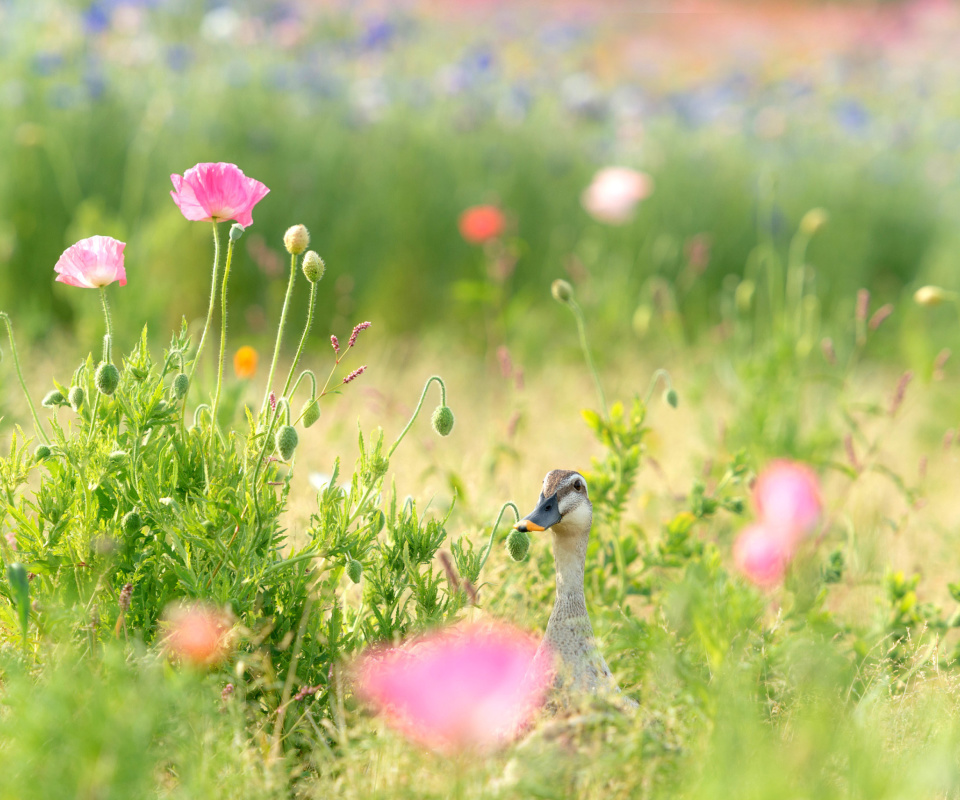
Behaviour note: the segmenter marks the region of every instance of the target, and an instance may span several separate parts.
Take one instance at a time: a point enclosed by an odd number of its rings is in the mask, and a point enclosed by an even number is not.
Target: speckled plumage
[[[556,601],[537,655],[539,660],[552,653],[558,670],[557,685],[576,690],[602,693],[619,690],[604,659],[598,650],[587,610],[584,589],[584,572],[587,548],[592,521],[592,506],[589,499],[586,481],[581,473],[571,470],[554,470],[545,475],[540,503],[556,494],[560,520],[551,526],[556,568]]]

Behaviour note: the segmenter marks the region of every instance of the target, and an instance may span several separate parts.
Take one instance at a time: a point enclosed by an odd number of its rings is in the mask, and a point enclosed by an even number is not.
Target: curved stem
[[[579,306],[572,297],[567,303],[575,317],[577,324],[580,343],[588,368],[592,375],[599,398],[603,416],[607,417],[607,405],[604,392],[600,381],[598,372],[593,361],[587,340],[584,320],[582,311]]]
[[[12,322],[6,312],[0,311],[0,316],[6,324],[13,359],[18,378],[23,392],[28,404],[37,434],[44,443],[49,444],[50,441],[40,421],[24,380],[15,343],[12,326]]]
[[[260,411],[260,416],[262,416],[267,406],[281,346],[286,319],[295,280],[297,259],[296,255],[291,255],[291,268],[284,303],[282,308],[274,352],[266,384],[265,392]]]
[[[217,417],[219,401],[221,394],[226,342],[228,305],[227,300],[227,286],[231,265],[234,246],[234,241],[230,239],[228,246],[224,273],[221,292],[221,335],[216,388],[211,413],[211,425],[210,444],[212,449],[214,436],[218,428]]]
[[[112,343],[113,331],[112,320],[106,296],[106,287],[100,287],[100,296],[105,317],[106,331],[104,339],[103,362],[112,363]]]
[[[519,522],[520,516],[518,507],[512,502],[507,501],[502,506],[491,531],[490,538],[484,550],[483,555],[478,570],[478,575],[482,570],[492,549],[496,531],[507,508],[511,508],[514,512],[515,522]]]
[[[317,282],[312,282],[307,319],[300,343],[292,364],[281,395],[286,396],[289,389],[298,364],[304,349],[312,325],[317,291]]]
[[[428,389],[431,383],[435,381],[440,385],[441,395],[441,405],[446,406],[446,395],[445,386],[442,379],[438,376],[434,375],[429,378],[426,382],[418,403],[410,419],[393,444],[387,454],[387,458],[390,458],[409,430],[416,419],[421,409]]]
[[[261,515],[257,492],[257,484],[260,472],[266,453],[267,448],[272,441],[273,431],[280,414],[271,415],[268,426],[264,436],[264,442],[259,454],[252,481],[251,492],[253,499],[255,510],[256,528],[259,532],[260,519]],[[289,415],[289,404],[284,397],[278,400],[278,406],[285,406]]]
[[[207,317],[198,347],[197,351],[194,358],[189,375],[190,379],[190,385],[192,386],[195,372],[201,356],[214,311],[218,281],[219,255],[220,247],[218,225],[216,221],[213,221],[214,254],[213,275],[211,285],[211,292]],[[186,396],[183,403],[186,404]]]
[[[648,407],[658,380],[662,379],[667,389],[668,390],[673,388],[669,373],[666,369],[660,368],[653,373],[647,394],[644,400],[644,405]]]

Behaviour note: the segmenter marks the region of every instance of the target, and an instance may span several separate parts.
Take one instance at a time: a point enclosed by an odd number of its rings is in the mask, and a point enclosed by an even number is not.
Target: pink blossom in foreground
[[[504,743],[517,734],[542,703],[553,676],[546,659],[534,659],[538,644],[525,633],[505,624],[469,624],[447,629],[397,647],[372,651],[362,658],[358,670],[358,693],[384,715],[388,723],[415,741],[441,750],[488,749]]]
[[[739,534],[733,548],[734,561],[737,567],[750,581],[759,586],[768,587],[780,582],[793,555],[791,542],[776,531],[758,523],[748,527]]]
[[[480,205],[470,207],[463,211],[458,220],[458,228],[464,240],[471,244],[481,244],[500,237],[506,228],[506,218],[503,212],[497,207],[493,205]]]
[[[759,476],[755,484],[753,497],[758,516],[765,525],[782,533],[786,538],[795,543],[813,528],[820,516],[822,508],[818,478],[810,468],[800,463],[784,460],[773,461]]]
[[[164,613],[167,632],[164,644],[168,652],[183,661],[196,666],[210,666],[219,663],[228,654],[230,624],[227,615],[212,607],[200,604],[185,606],[168,608]]]
[[[191,221],[216,221],[235,220],[244,227],[252,225],[252,209],[270,190],[262,183],[246,176],[236,165],[220,162],[216,163],[200,163],[185,172],[183,176],[172,174],[171,178],[174,188],[171,195],[184,216]]]
[[[126,285],[126,277],[123,252],[126,244],[107,236],[94,236],[78,242],[64,251],[54,268],[57,273],[56,281],[83,288],[100,288],[117,280],[121,286]]]
[[[581,204],[590,215],[599,221],[610,224],[622,224],[630,220],[638,203],[650,196],[653,190],[653,180],[645,173],[622,167],[608,167],[598,171],[585,191],[581,194]]]

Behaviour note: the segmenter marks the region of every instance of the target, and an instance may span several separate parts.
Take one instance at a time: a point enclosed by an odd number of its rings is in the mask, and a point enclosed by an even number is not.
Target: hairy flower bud
[[[232,242],[237,242],[242,236],[245,230],[244,226],[243,226],[238,223],[234,223],[231,227],[229,233],[229,237]]]
[[[314,251],[310,250],[304,256],[301,268],[306,279],[311,283],[315,283],[321,279],[325,272],[325,264],[322,258]]]
[[[678,408],[679,398],[677,391],[671,387],[664,392],[663,399],[673,408]]]
[[[135,533],[141,529],[143,524],[142,519],[136,510],[132,510],[123,516],[121,522],[121,526],[124,532],[128,534],[132,534]]]
[[[184,373],[180,373],[175,376],[172,385],[173,393],[176,399],[180,400],[185,396],[189,388],[189,376]]]
[[[530,545],[530,539],[527,533],[514,528],[508,536],[506,542],[507,549],[510,556],[513,560],[518,562],[526,558]]]
[[[294,255],[298,255],[304,252],[309,244],[310,238],[309,231],[303,224],[291,226],[286,232],[283,238],[284,245],[288,252]]]
[[[59,390],[54,389],[47,393],[41,402],[42,407],[53,408],[65,405],[67,401]]]
[[[358,584],[360,582],[362,574],[362,565],[358,560],[352,559],[347,563],[347,575],[354,584]]]
[[[446,436],[450,434],[454,425],[454,416],[452,410],[444,404],[436,408],[433,413],[431,419],[432,426],[437,433],[442,436]]]
[[[95,373],[94,380],[96,387],[101,393],[109,396],[115,392],[118,386],[120,378],[119,370],[112,364],[103,361],[98,367]]]
[[[44,444],[39,444],[34,451],[34,460],[38,463],[48,458],[51,454],[51,448]]]
[[[73,411],[78,412],[83,404],[85,397],[84,389],[80,386],[72,386],[68,393],[68,399]]]
[[[573,288],[570,283],[562,279],[555,279],[551,285],[551,293],[554,299],[562,303],[568,303],[572,301],[574,296]]]
[[[283,460],[288,461],[293,455],[299,441],[298,435],[294,427],[289,425],[284,425],[278,431],[275,438],[276,447]]]
[[[312,398],[305,402],[300,415],[305,429],[310,427],[320,418],[320,408],[316,399]]]

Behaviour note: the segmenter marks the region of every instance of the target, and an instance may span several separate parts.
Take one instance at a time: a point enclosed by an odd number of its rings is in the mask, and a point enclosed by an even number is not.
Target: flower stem
[[[113,333],[112,320],[106,296],[106,286],[100,287],[100,296],[105,317],[106,332],[104,337],[103,356],[103,361],[110,364],[112,360],[112,339]]]
[[[516,522],[519,522],[520,516],[518,507],[512,502],[507,502],[502,506],[491,531],[490,538],[486,546],[483,551],[483,553],[478,570],[478,575],[482,570],[492,549],[496,532],[498,527],[507,508],[511,508],[513,510]]]
[[[227,286],[231,265],[234,246],[234,242],[231,238],[228,245],[221,292],[221,336],[216,387],[211,415],[211,431],[210,440],[212,449],[214,437],[218,428],[217,416],[219,401],[221,394],[226,342],[228,306],[227,301]]]
[[[441,395],[441,405],[446,406],[445,396],[446,398],[445,386],[442,379],[438,376],[434,375],[429,378],[426,382],[418,403],[410,419],[393,444],[387,454],[387,458],[390,458],[409,430],[416,419],[421,409],[428,389],[431,383],[435,381],[440,385]]]
[[[571,298],[566,303],[575,317],[577,324],[580,343],[588,368],[593,378],[599,398],[603,416],[607,417],[607,405],[604,392],[600,381],[598,372],[592,358],[587,340],[584,319],[582,311],[575,299]]]
[[[289,389],[298,364],[304,349],[312,324],[317,291],[317,281],[311,284],[311,291],[308,309],[308,314],[303,334],[301,338],[300,343],[283,389],[282,396],[286,396]]]
[[[266,384],[265,392],[260,411],[260,416],[262,416],[267,406],[281,346],[286,319],[295,281],[297,261],[297,257],[294,253],[291,257],[291,270],[278,329],[274,352]]]
[[[210,298],[207,317],[198,347],[189,374],[190,382],[189,386],[192,387],[194,375],[201,356],[214,311],[218,281],[219,257],[220,247],[218,227],[217,221],[213,221],[214,256],[213,273]],[[186,402],[186,394],[184,400],[184,409]]]
[[[4,312],[0,311],[0,316],[6,324],[13,360],[21,387],[28,404],[34,423],[35,430],[40,438],[44,443],[49,444],[50,441],[40,421],[24,380],[20,364],[13,334],[12,323],[8,315]]]

